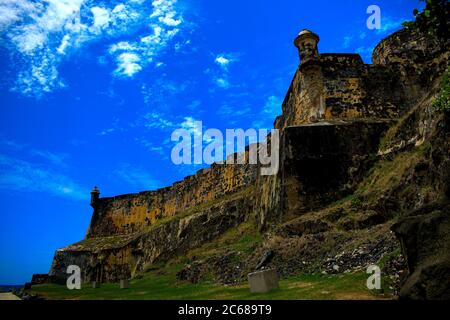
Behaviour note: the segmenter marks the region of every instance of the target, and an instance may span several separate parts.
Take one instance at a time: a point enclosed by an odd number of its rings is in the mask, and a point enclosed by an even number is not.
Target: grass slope
[[[206,258],[210,256],[231,250],[240,251],[248,255],[262,240],[253,223],[247,222],[235,228],[230,230],[219,238],[200,247],[192,250],[185,255],[173,259],[165,263],[160,263],[149,266],[144,272],[131,281],[129,289],[120,289],[118,283],[103,284],[99,289],[93,289],[88,285],[84,285],[81,290],[68,290],[65,286],[53,284],[37,285],[33,286],[29,293],[38,295],[47,299],[111,300],[115,299],[126,300],[270,300],[317,300],[378,299],[392,299],[392,295],[380,293],[390,291],[387,284],[383,284],[384,289],[379,292],[370,292],[366,286],[367,275],[363,273],[351,273],[336,275],[329,275],[317,274],[311,275],[303,274],[280,280],[280,288],[266,294],[253,294],[249,292],[248,284],[244,282],[231,286],[220,285],[211,280],[206,279],[197,284],[178,280],[175,274],[183,268],[184,264],[194,256],[198,258]]]
[[[116,299],[123,300],[245,300],[342,300],[356,299],[360,300],[391,299],[391,296],[369,291],[366,286],[367,275],[362,273],[335,275],[302,275],[280,280],[280,289],[264,294],[253,294],[249,292],[248,286],[245,282],[235,286],[225,286],[206,281],[198,284],[177,281],[176,272],[182,267],[178,265],[173,265],[157,270],[152,270],[145,273],[141,279],[131,280],[129,289],[120,289],[118,284],[104,284],[96,290],[85,285],[81,290],[68,290],[65,286],[52,284],[39,285],[33,286],[31,293],[50,299],[100,300],[112,300]]]

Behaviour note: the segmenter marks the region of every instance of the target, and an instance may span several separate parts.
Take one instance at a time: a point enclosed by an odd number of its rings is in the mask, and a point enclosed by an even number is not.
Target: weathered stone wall
[[[306,212],[322,207],[350,193],[373,163],[379,144],[380,138],[389,126],[389,122],[383,121],[343,121],[323,122],[315,124],[290,127],[285,130],[285,144],[281,177],[282,215],[294,217]]]
[[[407,30],[402,30],[384,39],[374,50],[372,65],[365,65],[358,54],[321,54],[318,59],[302,64],[296,72],[282,106],[282,115],[275,120],[275,127],[282,130],[281,136],[280,173],[273,177],[264,177],[258,180],[260,198],[256,206],[259,225],[263,226],[271,221],[280,221],[280,215],[311,209],[325,199],[336,199],[348,187],[344,181],[358,182],[361,174],[368,165],[367,160],[371,153],[374,158],[380,136],[387,126],[378,124],[368,131],[364,129],[360,134],[351,130],[340,130],[327,137],[325,133],[334,128],[318,127],[291,128],[312,123],[319,124],[324,121],[369,119],[376,120],[396,120],[407,114],[429,90],[436,76],[443,73],[448,65],[448,44],[441,43],[435,39]],[[319,163],[328,161],[323,158],[319,158],[321,154],[330,157],[328,165],[321,170]],[[348,175],[347,170],[354,170],[355,166],[361,169],[358,175]],[[354,155],[353,159],[338,161],[344,154]],[[340,180],[333,193],[330,184]],[[324,190],[313,190],[313,181]],[[333,152],[335,146],[339,146],[339,152]],[[412,141],[416,142],[419,138],[411,137]],[[340,142],[331,139],[342,139]],[[340,143],[348,139],[346,144]],[[364,143],[368,149],[364,150]]]
[[[446,60],[441,59],[443,55],[448,55],[447,45],[429,36],[407,30],[401,30],[383,40],[373,51],[373,65],[365,65],[358,54],[320,54],[319,59],[300,65],[295,74],[282,106],[283,114],[275,123],[276,128],[282,129],[289,126],[293,126],[322,120],[339,119],[365,119],[369,118],[384,119],[393,119],[401,117],[416,103],[418,98],[424,95],[428,90],[434,75],[441,74],[447,67]]]
[[[82,242],[57,251],[50,273],[51,278],[60,281],[66,280],[65,268],[72,263],[81,266],[84,280],[113,281],[134,275],[153,262],[179,254],[217,237],[225,231],[255,216],[261,229],[278,223],[284,215],[295,216],[324,205],[350,192],[369,167],[378,149],[380,136],[388,126],[386,119],[397,119],[405,115],[429,87],[434,77],[448,66],[448,50],[438,43],[411,32],[401,31],[382,41],[374,51],[373,65],[365,65],[358,54],[323,54],[298,68],[282,106],[283,114],[275,120],[275,127],[281,129],[280,144],[280,170],[276,176],[260,176],[258,165],[215,165],[168,187],[160,190],[100,199],[96,204],[87,238]],[[393,149],[394,140],[386,148]],[[416,134],[413,129],[408,136]]]
[[[305,213],[322,207],[350,193],[372,165],[378,151],[380,138],[392,122],[387,120],[334,120],[288,127],[284,129],[280,143],[280,168],[277,175],[265,177],[258,177],[256,188],[258,196],[255,200],[255,208],[258,225],[262,230],[278,224],[284,219],[296,217]]]
[[[289,90],[283,103],[283,116],[274,124],[280,129],[287,127],[324,120],[337,119],[365,119],[369,118],[386,119],[398,118],[404,111],[403,107],[404,89],[399,84],[399,75],[394,69],[384,66],[365,65],[358,54],[322,54],[319,61],[314,64],[303,65],[297,70]]]
[[[62,249],[57,250],[49,275],[52,282],[65,283],[67,276],[66,270],[69,265],[78,265],[81,269],[83,282],[95,281],[104,282],[112,282],[132,277],[156,261],[169,258],[184,253],[188,250],[218,237],[226,231],[242,223],[248,219],[253,211],[254,195],[254,187],[248,187],[235,194],[229,199],[223,199],[212,205],[200,208],[196,211],[186,216],[175,217],[165,223],[155,226],[144,232],[117,236],[90,238]]]
[[[87,237],[110,236],[120,234],[126,234],[141,231],[164,218],[170,218],[181,212],[185,212],[191,208],[201,204],[207,203],[236,192],[254,183],[256,176],[256,167],[251,165],[220,165],[216,164],[210,168],[199,171],[196,175],[190,176],[170,187],[159,190],[119,196],[110,198],[101,198],[96,206]]]

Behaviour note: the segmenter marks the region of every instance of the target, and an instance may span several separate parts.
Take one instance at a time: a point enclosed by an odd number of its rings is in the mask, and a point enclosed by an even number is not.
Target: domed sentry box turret
[[[100,194],[100,191],[96,185],[92,190],[91,193],[91,200],[90,204],[95,210],[96,205],[98,202]]]
[[[318,44],[320,40],[319,36],[313,32],[307,29],[303,29],[294,40],[294,44],[297,48],[299,53],[300,61],[300,65],[303,65],[308,62],[313,61],[318,61],[319,57]]]

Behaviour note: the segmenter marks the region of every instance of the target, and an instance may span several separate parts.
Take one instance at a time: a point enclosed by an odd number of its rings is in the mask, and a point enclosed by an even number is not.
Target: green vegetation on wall
[[[450,19],[447,18],[450,16],[450,2],[447,0],[421,0],[426,2],[426,5],[423,11],[421,13],[417,8],[413,12],[416,18],[416,21],[406,22],[403,25],[404,27],[420,31],[437,37],[445,40],[449,39],[450,33]]]
[[[443,78],[441,91],[436,99],[433,103],[433,107],[437,110],[441,112],[450,112],[450,68],[448,68]]]

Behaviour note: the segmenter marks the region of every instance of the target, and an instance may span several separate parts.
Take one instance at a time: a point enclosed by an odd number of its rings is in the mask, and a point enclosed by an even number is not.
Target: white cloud
[[[152,19],[154,17],[160,18],[165,16],[170,15],[174,12],[174,6],[177,1],[178,0],[155,0],[151,3],[154,9],[152,14],[151,15]]]
[[[266,102],[261,111],[258,117],[253,121],[252,126],[255,128],[265,128],[267,129],[272,128],[272,124],[276,117],[280,115],[282,111],[282,100],[276,96],[272,95],[267,98]]]
[[[113,73],[120,76],[123,75],[130,77],[131,77],[136,73],[143,69],[142,68],[139,64],[140,60],[140,58],[137,54],[127,52],[120,54],[117,59],[118,65],[117,69]]]
[[[217,64],[226,71],[227,71],[230,64],[237,61],[238,60],[236,56],[233,54],[218,54],[215,59],[215,63]]]
[[[0,0],[0,31],[4,32],[8,41],[0,44],[10,47],[11,43],[20,55],[20,63],[14,64],[18,67],[15,89],[26,95],[38,96],[64,86],[58,72],[59,64],[79,49],[92,41],[107,40],[111,42],[109,53],[118,64],[112,74],[119,77],[132,77],[152,62],[154,57],[167,47],[171,39],[179,32],[183,19],[176,9],[176,0],[159,0],[151,2],[147,0],[136,0],[104,2],[93,0],[49,0],[38,2],[31,0]],[[136,30],[143,30],[143,28],[149,28],[147,33],[136,36]],[[113,43],[119,37],[123,38],[121,42]],[[12,57],[18,56],[12,51]]]
[[[166,128],[172,129],[174,128],[174,124],[173,122],[166,119],[160,114],[155,112],[152,112],[145,115],[146,125],[144,125],[148,128],[168,129]]]
[[[224,78],[216,78],[215,80],[215,84],[216,83],[218,87],[225,89],[231,88],[229,87],[231,86],[228,80]]]
[[[85,0],[48,0],[42,3],[31,1],[20,0],[14,8],[15,12],[23,18],[13,24],[9,24],[7,29],[5,29],[7,37],[23,57],[21,64],[17,64],[19,68],[15,89],[25,94],[34,95],[40,95],[45,92],[49,92],[55,88],[65,86],[58,78],[59,74],[57,69],[61,56],[65,55],[68,47],[72,45],[71,41],[77,39],[70,36],[85,29],[80,22],[80,9]],[[11,1],[1,1],[0,6],[0,11],[7,11],[11,14]]]
[[[98,30],[104,28],[105,28],[109,25],[110,21],[110,11],[107,9],[99,7],[95,7],[91,8],[91,13],[92,11],[94,21],[92,27]]]
[[[63,55],[64,54],[67,47],[69,46],[70,42],[70,35],[66,34],[63,38],[60,45],[57,50],[58,53]]]
[[[170,155],[170,151],[165,151],[163,147],[163,145],[156,145],[152,142],[146,139],[142,138],[140,139],[136,138],[135,141],[142,145],[147,149],[152,152],[157,154],[163,158],[164,159],[168,159],[168,155]]]
[[[263,113],[270,116],[274,119],[281,114],[282,110],[281,111],[282,100],[276,96],[272,95],[273,96],[269,96],[263,109]]]
[[[119,66],[114,73],[116,76],[125,77],[131,77],[136,73],[142,70],[144,67],[153,62],[154,57],[162,50],[166,48],[171,40],[180,30],[178,26],[182,23],[182,19],[175,9],[176,0],[167,0],[163,1],[157,0],[152,2],[153,11],[150,17],[150,28],[152,33],[140,37],[138,41],[127,43],[128,47],[122,46],[117,47],[121,43],[111,46],[110,53],[113,54],[118,50],[129,53],[132,51],[135,58],[138,57],[139,61],[138,65],[135,60],[130,67],[131,72],[124,72],[128,69],[121,68],[120,65],[123,65],[120,56],[116,56],[116,60]]]
[[[113,27],[114,27],[112,32],[124,32],[136,23],[141,19],[145,21],[144,16],[142,13],[143,8],[131,5],[119,4],[112,8],[110,21]]]
[[[26,0],[0,0],[0,31],[5,30],[13,24],[22,21],[26,17],[30,17],[34,15],[38,9],[35,3],[32,3]]]
[[[12,37],[12,40],[15,44],[21,53],[27,54],[31,54],[33,50],[42,48],[45,43],[46,39],[46,34],[42,32],[36,27],[32,26],[28,26],[23,28],[23,33],[18,34]]]
[[[215,62],[222,66],[225,66],[229,64],[230,62],[231,61],[223,56],[219,55],[220,56],[216,57]]]
[[[26,95],[35,95],[39,96],[45,93],[50,92],[55,88],[59,87],[60,88],[64,87],[64,83],[59,78],[59,73],[54,59],[54,55],[49,48],[43,48],[40,52],[29,57],[30,66],[18,72],[17,77],[16,85],[14,89],[21,92]]]
[[[405,18],[401,18],[399,19],[384,15],[382,17],[381,25],[381,29],[377,30],[378,35],[379,34],[384,34],[395,30],[401,27],[403,22],[408,20]]]
[[[175,19],[176,13],[177,12],[172,11],[171,12],[167,12],[164,16],[159,17],[158,20],[162,23],[168,26],[173,26],[171,27],[177,26],[182,23],[182,20],[180,19]]]
[[[188,116],[189,117],[185,117],[183,122],[180,124],[181,128],[186,130],[190,132],[195,135],[197,135],[201,134],[201,128],[199,128],[196,124],[197,120],[192,117]]]
[[[205,74],[212,74],[212,79],[215,85],[220,88],[225,89],[229,89],[231,86],[229,79],[229,71],[228,69],[230,65],[238,60],[236,54],[225,54],[223,53],[216,56],[214,62],[220,67],[219,70],[213,70],[209,69],[205,70]]]
[[[191,116],[186,116],[181,120],[176,120],[168,119],[162,114],[156,112],[152,112],[145,115],[146,124],[145,125],[146,127],[151,129],[170,130],[183,129],[187,131],[191,134],[201,136],[202,134],[203,126],[198,125],[199,120],[198,120]]]
[[[126,41],[122,41],[112,45],[109,50],[109,53],[112,54],[116,53],[118,51],[137,51],[138,49],[139,48],[134,45],[133,45]]]

